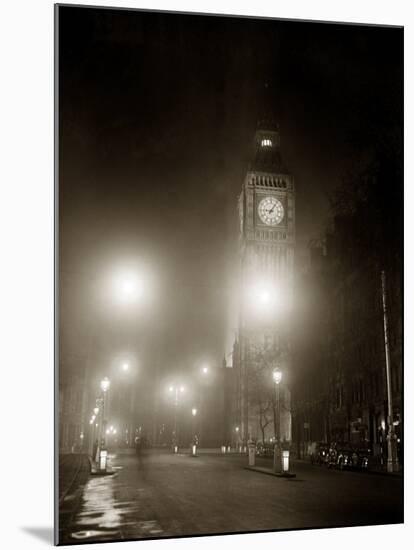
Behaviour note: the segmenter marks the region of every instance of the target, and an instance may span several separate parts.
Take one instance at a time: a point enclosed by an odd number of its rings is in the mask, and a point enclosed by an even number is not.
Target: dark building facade
[[[401,262],[397,251],[391,257],[380,257],[374,252],[363,254],[352,237],[349,226],[351,219],[336,219],[334,229],[327,236],[326,247],[317,247],[312,250],[310,269],[301,278],[302,292],[312,297],[307,312],[301,311],[301,323],[309,323],[307,333],[301,332],[296,345],[295,378],[293,387],[294,437],[299,455],[305,455],[310,452],[315,441],[337,442],[369,447],[378,462],[385,463],[387,451],[386,440],[388,429],[388,403],[387,392],[389,383],[393,402],[393,422],[397,437],[399,461],[402,461],[403,420],[402,415],[402,285]],[[387,381],[385,351],[383,294],[381,272],[385,272],[388,322],[388,335],[390,350],[390,377]]]
[[[59,380],[59,453],[74,452],[80,452],[85,450],[88,443],[89,432],[88,430],[89,426],[86,422],[87,412],[87,394],[85,390],[87,384],[86,371],[84,363],[81,358],[74,356],[69,356],[65,362],[61,364],[61,372]]]

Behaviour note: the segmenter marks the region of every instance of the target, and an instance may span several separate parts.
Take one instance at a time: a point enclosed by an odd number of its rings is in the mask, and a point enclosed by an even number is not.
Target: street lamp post
[[[102,411],[101,411],[103,400],[101,397],[96,399],[95,406],[93,409],[93,414],[90,421],[91,427],[91,457],[94,462],[99,462],[99,453],[98,453],[100,446],[99,442],[100,438],[100,430],[98,430],[99,425],[98,420],[98,415],[102,416]],[[102,417],[99,422],[102,424]]]
[[[128,434],[125,438],[129,446],[133,446],[134,440],[133,434],[134,428],[134,394],[133,390],[134,388],[133,384],[126,382],[133,374],[133,369],[129,360],[125,360],[119,364],[119,369],[122,375],[123,383],[123,392],[125,392],[125,397],[123,407],[123,413],[125,424],[125,433]]]
[[[274,456],[273,467],[275,472],[282,472],[281,458],[280,437],[280,423],[281,419],[280,408],[280,385],[282,378],[282,372],[276,368],[273,372],[273,379],[275,383],[276,405],[276,414],[274,419],[275,425],[275,435]]]
[[[199,387],[198,405],[201,412],[202,418],[198,424],[198,438],[199,442],[203,442],[203,439],[205,431],[203,423],[206,421],[207,415],[205,414],[208,406],[207,401],[205,397],[205,383],[209,381],[211,373],[209,364],[205,364],[200,370],[201,376]]]
[[[242,453],[243,452],[243,448],[241,444],[240,445],[240,441],[239,434],[240,430],[239,426],[237,426],[235,427],[236,439],[236,449],[238,448],[240,453]]]
[[[96,418],[97,419],[99,412],[99,407],[95,406],[93,410],[93,413],[92,420],[93,418],[92,435],[92,460],[95,460],[96,457],[93,456],[93,451],[95,448],[96,433],[96,429],[97,423],[95,423]]]
[[[174,396],[174,427],[172,440],[173,448],[174,453],[178,453],[178,445],[179,445],[177,429],[178,421],[177,417],[178,415],[179,395],[185,392],[184,386],[169,386],[169,390]]]
[[[105,414],[106,396],[110,386],[110,381],[106,376],[101,382],[100,386],[102,391],[102,414],[100,428],[99,454],[99,462],[98,466],[100,471],[106,471],[107,467],[107,460],[106,437],[106,421]]]
[[[382,295],[383,317],[386,369],[387,395],[388,407],[387,424],[388,422],[387,447],[387,471],[390,473],[398,471],[397,438],[394,427],[392,387],[390,357],[388,333],[388,316],[387,305],[386,280],[385,271],[381,271]]]
[[[92,415],[89,422],[90,426],[90,437],[89,448],[89,452],[92,458],[93,461],[94,459],[93,455],[95,432],[95,420],[96,416]]]
[[[192,431],[193,437],[192,435],[191,450],[191,456],[197,456],[197,450],[198,440],[196,430],[196,422],[197,408],[192,408]]]

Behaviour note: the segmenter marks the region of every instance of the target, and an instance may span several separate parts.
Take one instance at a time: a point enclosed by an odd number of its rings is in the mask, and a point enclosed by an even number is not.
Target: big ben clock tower
[[[276,437],[281,440],[291,441],[291,424],[289,378],[291,358],[290,339],[290,310],[295,240],[295,198],[294,179],[285,166],[281,158],[279,127],[274,123],[266,121],[259,123],[255,134],[253,160],[246,174],[239,199],[240,241],[239,245],[241,282],[240,289],[240,307],[237,343],[235,350],[235,365],[238,370],[238,416],[237,423],[244,440]],[[276,370],[282,373],[282,382],[278,385],[277,408],[275,402],[275,386],[271,374]]]

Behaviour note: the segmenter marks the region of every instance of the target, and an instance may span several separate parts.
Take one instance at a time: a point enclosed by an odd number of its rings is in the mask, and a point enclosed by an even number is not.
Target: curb
[[[244,469],[261,473],[275,477],[283,478],[287,479],[296,477],[296,474],[290,473],[277,473],[273,471],[270,469],[258,467],[246,466]]]
[[[390,478],[403,479],[404,475],[403,471],[391,473],[383,470],[367,469],[359,469],[345,468],[341,471],[357,473],[360,474],[378,475],[388,477]],[[315,464],[303,459],[296,459],[295,462],[306,464],[316,468],[322,468],[327,466]],[[339,471],[338,468],[332,468],[330,469]]]
[[[79,464],[68,487],[62,494],[59,498],[58,505],[60,506],[64,501],[67,496],[71,491],[79,474],[82,467],[82,455],[80,455]],[[89,460],[89,455],[88,458]]]
[[[102,476],[111,475],[115,474],[115,470],[109,468],[105,471],[100,471],[100,470],[96,468],[95,464],[91,457],[88,454],[88,458],[90,465],[90,474],[96,476]]]

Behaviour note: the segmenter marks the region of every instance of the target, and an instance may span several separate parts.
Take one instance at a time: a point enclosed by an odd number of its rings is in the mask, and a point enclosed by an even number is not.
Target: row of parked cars
[[[360,445],[340,443],[335,442],[330,444],[324,442],[312,443],[310,451],[310,459],[312,464],[324,465],[329,468],[336,468],[341,470],[346,469],[358,469],[363,470],[369,468],[371,457],[371,451],[369,447]],[[274,443],[266,442],[258,442],[256,446],[256,455],[263,457],[273,457],[274,451]]]
[[[333,443],[329,444],[322,442],[315,444],[310,455],[311,463],[316,464],[324,465],[330,468],[337,468],[341,470],[346,469],[359,469],[361,470],[368,469],[371,456],[371,451],[368,447],[348,444]]]

